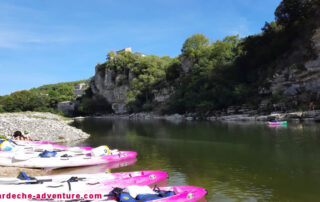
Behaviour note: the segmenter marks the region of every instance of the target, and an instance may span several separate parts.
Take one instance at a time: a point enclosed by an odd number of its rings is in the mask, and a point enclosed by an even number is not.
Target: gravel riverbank
[[[22,112],[20,113],[0,113],[0,135],[3,136],[10,137],[15,131],[19,130],[23,132],[25,130],[29,130],[31,138],[35,140],[39,140],[57,142],[69,142],[88,138],[89,134],[86,133],[81,130],[71,126],[68,123],[72,122],[72,120],[66,120],[62,117],[51,113],[35,112]]]

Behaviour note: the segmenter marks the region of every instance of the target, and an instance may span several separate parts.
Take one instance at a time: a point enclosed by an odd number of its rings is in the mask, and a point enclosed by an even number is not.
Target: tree
[[[311,8],[313,4],[313,3],[317,3],[318,0],[283,0],[278,7],[275,12],[276,20],[279,24],[284,26],[285,27],[291,26],[300,23],[306,19],[307,19],[310,14]]]
[[[143,95],[145,100],[145,102],[149,102],[149,95],[154,84],[159,81],[165,78],[165,70],[170,63],[171,60],[167,58],[169,57],[160,58],[154,55],[149,56],[141,57],[140,57],[133,66],[131,66],[130,70],[135,76],[132,80],[130,84],[131,91],[128,95],[128,99],[127,101],[128,103],[133,102],[136,100],[139,95]]]
[[[219,40],[212,44],[211,55],[212,60],[214,60],[216,64],[223,64],[221,65],[228,63],[233,62],[236,57],[240,55],[241,52],[239,35],[235,35],[237,36],[229,36],[225,37],[222,41]]]
[[[181,50],[183,55],[197,59],[207,50],[211,47],[210,46],[209,39],[204,36],[206,35],[200,34],[195,34],[190,37],[186,39]]]

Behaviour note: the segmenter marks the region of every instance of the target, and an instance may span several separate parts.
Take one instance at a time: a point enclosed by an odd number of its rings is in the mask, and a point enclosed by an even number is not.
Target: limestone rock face
[[[191,59],[185,56],[182,56],[181,59],[181,65],[184,72],[187,73],[190,69],[191,68],[193,67],[194,63],[195,62]]]
[[[273,78],[269,81],[271,85],[270,90],[272,94],[276,94],[278,92],[283,92],[283,95],[293,96],[297,95],[301,95],[303,100],[305,96],[310,97],[310,93],[314,93],[318,96],[320,96],[320,37],[320,28],[318,28],[312,38],[312,41],[317,57],[316,59],[309,61],[305,62],[304,69],[298,68],[294,65],[286,68],[282,71],[274,74]],[[303,96],[304,92],[307,92],[308,95]]]
[[[153,91],[154,99],[155,102],[162,103],[168,100],[173,93],[174,91],[175,90],[171,87],[172,88],[168,87],[166,88],[164,88],[156,90]]]
[[[126,75],[124,75],[120,74],[116,75],[111,71],[108,69],[103,70],[105,71],[97,71],[95,75],[92,79],[90,84],[91,88],[92,91],[94,95],[98,95],[104,97],[107,101],[107,102],[111,104],[113,110],[116,114],[120,114],[127,113],[128,111],[127,107],[125,102],[127,98],[127,94],[129,90],[129,85],[127,81]]]
[[[85,94],[85,91],[89,84],[89,81],[85,81],[87,82],[77,84],[75,85],[75,89],[74,91],[75,95],[77,98],[80,97]]]
[[[61,112],[65,115],[68,116],[72,116],[75,109],[78,103],[77,101],[66,101],[58,103],[57,108],[57,110]]]

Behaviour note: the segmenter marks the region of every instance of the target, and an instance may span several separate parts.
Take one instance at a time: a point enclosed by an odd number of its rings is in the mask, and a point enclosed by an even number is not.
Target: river
[[[288,123],[288,127],[271,128],[265,124],[234,123],[190,122],[175,123],[162,121],[139,121],[96,119],[89,119],[80,122],[76,122],[75,126],[92,135],[84,144],[91,146],[106,144],[111,148],[117,148],[123,150],[132,150],[138,152],[138,160],[134,165],[112,170],[112,172],[143,170],[161,170],[169,173],[169,185],[191,185],[204,187],[208,190],[207,201],[316,201],[320,199],[319,187],[320,183],[320,124],[300,124]]]

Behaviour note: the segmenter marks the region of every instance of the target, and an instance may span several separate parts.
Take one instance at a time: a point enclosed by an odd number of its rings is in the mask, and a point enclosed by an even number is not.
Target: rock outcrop
[[[320,113],[319,109],[314,111],[297,112],[283,113],[272,113],[268,115],[260,115],[240,114],[236,114],[228,115],[216,116],[208,117],[205,119],[212,121],[235,122],[242,121],[267,122],[276,119],[282,121],[306,122],[316,122],[320,121]]]
[[[75,95],[77,98],[83,96],[85,93],[85,91],[89,85],[89,79],[88,81],[81,83],[75,85],[75,89],[74,91]]]
[[[320,36],[320,27],[315,32],[311,40],[312,42],[315,53],[317,55],[316,59],[311,60],[306,62],[303,67],[299,67],[294,64],[284,69],[280,72],[276,72],[273,77],[269,81],[271,85],[269,90],[261,89],[262,94],[266,92],[272,93],[272,95],[281,94],[284,96],[288,96],[292,97],[294,101],[306,103],[320,98]],[[310,95],[313,94],[313,96]]]
[[[165,87],[160,89],[156,89],[152,91],[154,97],[153,101],[159,103],[163,103],[169,99],[170,97],[174,92],[174,88],[172,87],[166,86],[168,87]]]
[[[90,86],[93,94],[101,96],[105,98],[108,103],[110,103],[113,110],[116,114],[123,114],[128,112],[128,110],[126,104],[127,94],[129,90],[129,81],[126,76],[126,75],[121,74],[117,75],[115,74],[111,71],[107,69],[103,69],[105,70],[96,70],[96,74],[95,75],[91,80]]]
[[[184,72],[185,73],[189,72],[189,70],[193,67],[194,63],[194,61],[192,59],[185,56],[182,56],[181,59],[181,66]]]
[[[81,130],[67,124],[70,122],[63,119],[63,118],[57,115],[49,113],[31,112],[26,112],[22,113],[0,113],[0,135],[8,137],[11,137],[14,132],[18,130],[23,131],[27,129],[30,133],[31,138],[35,140],[40,140],[56,142],[69,142],[88,138],[89,134],[86,133]]]
[[[90,86],[93,96],[97,96],[102,97],[110,104],[115,114],[124,114],[128,113],[128,109],[126,101],[127,101],[127,95],[130,90],[130,83],[133,78],[131,71],[126,74],[120,73],[113,73],[110,69],[104,68],[106,69],[97,69],[95,76],[91,80]],[[172,95],[174,91],[173,87],[166,84],[162,84],[161,88],[157,88],[152,91],[153,96],[152,98],[154,103],[159,104],[164,103]]]
[[[57,110],[67,116],[72,116],[75,110],[77,105],[79,104],[78,101],[66,101],[62,102],[59,102],[57,106]]]

